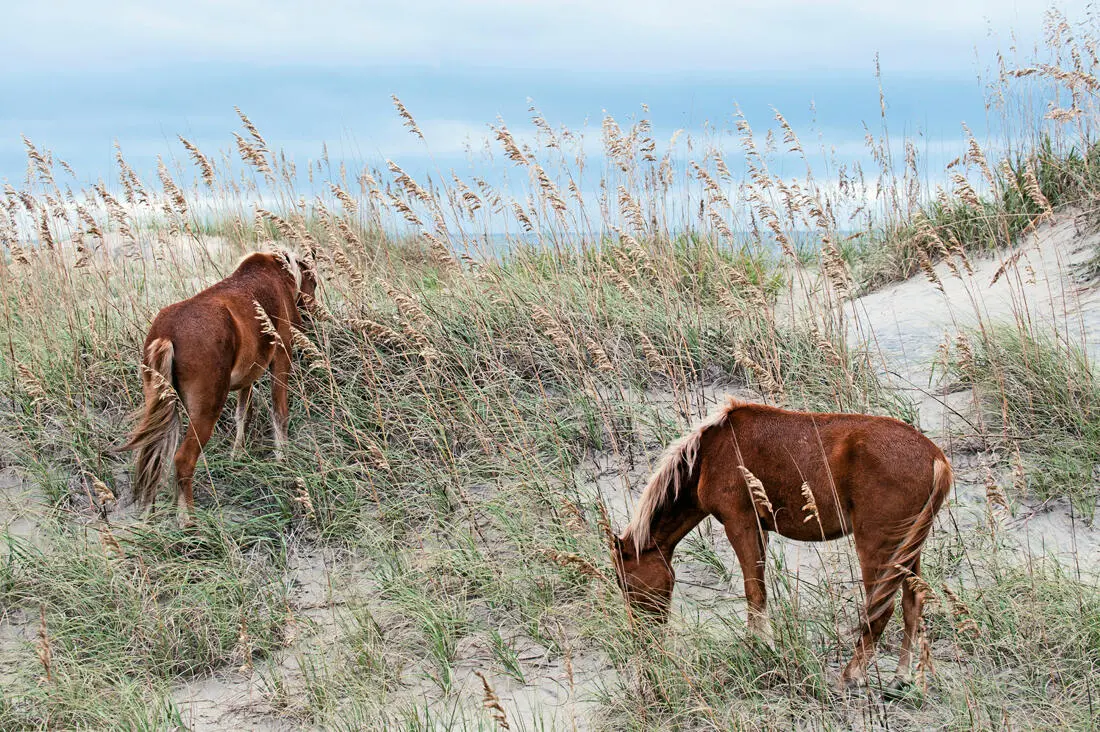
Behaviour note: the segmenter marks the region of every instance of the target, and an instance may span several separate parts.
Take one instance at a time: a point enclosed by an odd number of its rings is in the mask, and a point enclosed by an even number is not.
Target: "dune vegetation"
[[[779,111],[769,120],[732,119],[735,135],[658,140],[644,117],[580,132],[553,126],[536,111],[520,133],[494,122],[493,181],[446,170],[410,174],[397,162],[289,161],[242,112],[234,147],[218,154],[181,138],[152,180],[142,180],[119,150],[113,180],[90,186],[38,142],[27,141],[28,179],[0,196],[0,728],[652,729],[1095,728],[1100,722],[1100,529],[1093,524],[1100,495],[1100,386],[1094,364],[1100,330],[1095,224],[1100,196],[1095,28],[1049,16],[1046,46],[1032,59],[998,58],[989,98],[1007,136],[988,150],[964,127],[960,157],[941,174],[925,170],[913,140],[891,140],[884,115],[867,138],[873,170],[807,148]],[[952,458],[959,483],[924,552],[925,624],[916,689],[903,699],[836,691],[836,676],[851,651],[862,596],[850,543],[810,546],[774,541],[768,561],[772,645],[747,633],[740,573],[719,528],[707,522],[682,545],[673,620],[666,630],[630,624],[608,554],[662,449],[728,394],[794,408],[888,414],[922,427]],[[224,277],[247,250],[287,247],[314,259],[321,276],[318,313],[294,338],[290,450],[275,461],[263,386],[247,450],[232,456],[233,414],[228,406],[196,472],[198,523],[181,530],[168,509],[143,518],[128,507],[132,456],[117,452],[142,401],[138,357],[155,312]],[[950,324],[925,343],[867,305],[906,285]],[[895,618],[874,667],[875,679],[889,680],[901,631]],[[806,162],[797,179],[773,174],[777,159]],[[602,155],[584,158],[584,136],[602,138]],[[413,114],[393,98],[411,136],[421,136]]]

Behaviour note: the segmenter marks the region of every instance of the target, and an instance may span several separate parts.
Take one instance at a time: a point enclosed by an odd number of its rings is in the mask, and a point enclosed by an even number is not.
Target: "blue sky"
[[[25,168],[22,134],[71,163],[81,180],[111,179],[114,140],[140,172],[153,171],[155,157],[184,158],[176,134],[183,134],[208,151],[231,148],[237,104],[255,121],[273,147],[282,148],[300,163],[319,155],[324,140],[333,156],[380,166],[389,157],[408,167],[467,168],[462,146],[483,139],[499,115],[515,132],[527,128],[529,97],[552,124],[589,128],[596,140],[604,109],[624,121],[647,104],[659,140],[680,127],[697,134],[705,123],[729,130],[736,102],[756,128],[767,127],[774,105],[793,123],[808,148],[817,139],[859,158],[865,120],[877,130],[879,109],[872,59],[880,53],[892,134],[920,132],[930,165],[940,164],[961,138],[959,123],[965,120],[981,138],[987,129],[979,73],[991,64],[993,50],[1015,44],[1025,52],[1040,39],[1046,0],[892,2],[783,0],[750,2],[660,1],[351,3],[191,2],[163,8],[155,3],[108,0],[94,4],[58,1],[5,7],[0,36],[0,178],[19,184]],[[427,149],[399,126],[389,94],[401,96],[428,137]],[[1083,1],[1059,5],[1072,19],[1082,16]]]

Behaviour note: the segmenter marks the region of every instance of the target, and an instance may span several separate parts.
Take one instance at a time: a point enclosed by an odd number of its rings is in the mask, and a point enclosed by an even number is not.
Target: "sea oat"
[[[425,189],[424,189],[399,166],[399,165],[388,159],[386,162],[389,169],[394,176],[395,181],[400,185],[409,197],[431,204],[434,200]]]
[[[943,284],[933,264],[926,251],[921,247],[917,247],[917,254],[919,265],[929,282],[933,284],[940,292],[945,292]]]
[[[640,205],[637,202],[630,194],[625,187],[620,185],[618,188],[618,200],[621,214],[628,223],[637,231],[644,231],[646,227],[646,221]]]
[[[738,467],[749,489],[758,517],[767,519],[773,515],[773,508],[768,498],[767,494],[761,481],[743,465],[738,466]]]
[[[916,677],[922,688],[923,693],[927,695],[928,687],[928,678],[934,674],[933,659],[931,645],[927,638],[927,634],[922,631],[920,634],[920,648],[919,659],[916,671]]]
[[[118,558],[124,558],[125,554],[119,542],[111,530],[110,526],[105,524],[99,529],[101,538],[104,546],[113,551]]]
[[[378,445],[371,441],[367,441],[365,446],[368,453],[374,466],[378,469],[387,471],[391,471],[391,466],[383,451]]]
[[[359,206],[357,201],[346,191],[333,183],[329,183],[331,192],[340,202],[346,212],[352,216],[357,216],[359,212]]]
[[[1006,272],[1016,265],[1019,260],[1025,253],[1025,249],[1020,248],[1005,259],[995,272],[990,282],[990,286],[994,285]]]
[[[613,373],[615,369],[603,347],[591,338],[587,338],[586,343],[587,350],[591,355],[598,371],[605,373]]]
[[[549,560],[559,566],[567,568],[573,568],[582,574],[592,578],[601,580],[605,579],[604,575],[592,562],[578,554],[569,552],[562,552],[551,549],[540,549],[539,552]]]
[[[292,342],[293,346],[309,361],[307,369],[311,370],[328,370],[330,365],[324,353],[303,333],[298,329],[292,326],[291,328]]]
[[[275,344],[280,347],[284,347],[278,332],[268,314],[257,300],[253,300],[254,310],[256,319],[260,324],[261,333],[270,337]]]
[[[968,144],[968,149],[966,155],[966,159],[971,163],[977,165],[980,170],[987,181],[991,189],[996,189],[996,180],[986,158],[986,157],[980,146],[970,130],[964,123],[963,128],[967,138]]]
[[[744,349],[737,345],[733,352],[735,362],[747,371],[755,376],[761,387],[767,392],[774,395],[781,395],[783,391],[782,385],[775,379],[771,371],[751,357]]]
[[[648,336],[644,332],[639,334],[643,347],[643,352],[647,361],[652,368],[663,371],[667,370],[668,366],[666,361],[662,354],[656,348]]]
[[[215,181],[215,169],[213,164],[207,156],[200,151],[196,145],[183,137],[179,135],[179,139],[190,154],[196,165],[199,168],[202,179],[207,186],[212,188]]]
[[[171,177],[167,168],[162,159],[158,156],[157,160],[158,176],[161,180],[164,192],[168,199],[173,204],[175,211],[180,217],[185,218],[189,215],[188,205],[182,191]]]
[[[499,729],[506,730],[510,730],[510,726],[508,722],[506,713],[499,699],[486,677],[481,671],[475,670],[475,674],[479,677],[483,685],[483,696],[482,705],[487,710]]]
[[[502,120],[497,120],[501,122],[499,127],[492,127],[495,133],[496,138],[503,146],[507,157],[514,162],[518,164],[527,164],[528,160],[526,156],[520,149],[511,133],[504,124]]]
[[[969,608],[947,585],[943,585],[944,593],[948,599],[956,625],[957,632],[964,635],[969,635],[975,637],[979,637],[981,633],[980,629],[975,621]]]
[[[813,520],[817,520],[820,524],[820,517],[817,504],[815,498],[808,482],[803,482],[800,489],[803,499],[807,502],[802,507],[802,511],[807,514],[802,523],[807,523]]]
[[[540,306],[533,306],[532,311],[532,318],[542,331],[554,344],[562,354],[568,357],[574,357],[577,353],[575,344],[555,317],[551,315],[549,311]]]
[[[1049,201],[1043,192],[1037,176],[1035,166],[1033,160],[1029,158],[1025,163],[1023,178],[1024,178],[1024,186],[1029,195],[1041,208],[1044,216],[1048,216],[1053,214],[1053,210]]]
[[[397,345],[402,343],[404,339],[400,333],[385,325],[372,320],[360,319],[349,319],[344,321],[351,327],[363,333],[372,339],[388,345]]]
[[[526,232],[530,233],[534,231],[535,227],[531,220],[528,216],[520,202],[512,201],[512,208],[517,220]]]
[[[301,506],[305,512],[308,519],[312,521],[315,517],[315,511],[312,499],[306,486],[305,482],[301,477],[297,477],[295,480],[296,492],[293,501]]]
[[[911,592],[922,596],[922,600],[927,604],[938,603],[938,598],[930,584],[919,575],[912,572],[912,570],[899,564],[895,564],[893,567],[905,576],[905,581]]]
[[[43,669],[43,678],[48,683],[52,682],[52,643],[47,629],[45,604],[40,605],[40,623],[38,631],[38,638],[36,644],[36,653],[39,661]]]
[[[424,137],[411,114],[396,95],[391,95],[393,103],[399,115],[402,119],[406,128],[410,130],[413,134],[421,140],[424,140]]]
[[[389,194],[388,198],[389,202],[405,219],[408,223],[415,227],[419,228],[423,226],[422,221],[407,203],[395,196]]]
[[[246,676],[250,676],[252,672],[254,648],[252,640],[248,630],[246,617],[242,615],[239,622],[239,627],[238,638],[232,655],[243,664],[238,668],[238,672]]]
[[[990,511],[1002,511],[1007,514],[1011,513],[1010,506],[1006,495],[1004,491],[998,484],[991,470],[987,466],[985,470],[986,486],[986,500]]]
[[[965,204],[978,212],[982,210],[982,204],[978,195],[967,179],[959,173],[954,173],[950,176],[954,184],[954,192]]]
[[[100,506],[106,507],[115,503],[116,499],[115,495],[103,481],[93,476],[92,479],[92,489],[96,499]]]

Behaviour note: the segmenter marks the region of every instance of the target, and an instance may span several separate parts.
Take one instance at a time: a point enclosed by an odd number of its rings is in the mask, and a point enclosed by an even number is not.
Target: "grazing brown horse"
[[[138,450],[133,496],[136,503],[145,508],[152,507],[167,461],[173,456],[176,473],[176,494],[181,522],[187,522],[193,509],[193,475],[197,459],[210,437],[231,389],[238,391],[236,437],[233,450],[242,449],[251,412],[253,384],[269,367],[272,373],[273,424],[277,459],[287,440],[288,411],[288,381],[291,365],[292,326],[301,326],[301,311],[310,308],[318,281],[313,266],[290,251],[254,252],[244,257],[231,275],[187,300],[164,307],[155,318],[145,341],[142,371],[144,406],[138,423],[123,450]],[[177,408],[177,394],[188,417],[188,429],[178,449],[180,426]]]
[[[677,543],[709,514],[721,522],[742,568],[751,629],[768,636],[764,566],[768,534],[772,531],[796,540],[823,541],[853,534],[866,594],[866,614],[860,640],[841,678],[846,687],[865,685],[867,667],[877,641],[893,613],[895,595],[901,584],[905,631],[892,690],[905,688],[911,681],[911,659],[924,597],[903,579],[920,573],[920,552],[936,514],[950,490],[953,471],[941,450],[914,428],[895,419],[865,415],[800,413],[732,399],[710,419],[669,447],[656,473],[650,479],[627,529],[615,542],[613,557],[620,584],[630,607],[661,623],[668,619],[674,580],[671,558]]]

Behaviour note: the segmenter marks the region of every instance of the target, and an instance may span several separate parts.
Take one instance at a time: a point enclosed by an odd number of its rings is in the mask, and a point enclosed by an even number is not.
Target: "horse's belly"
[[[784,537],[800,541],[817,541],[838,539],[848,535],[851,531],[851,519],[846,515],[838,515],[837,507],[833,504],[814,506],[818,510],[802,509],[796,512],[786,507],[777,511],[772,521],[772,529]]]
[[[246,354],[240,354],[231,373],[230,390],[238,390],[248,386],[261,377],[266,370],[270,360],[270,354],[265,355],[256,353]]]

